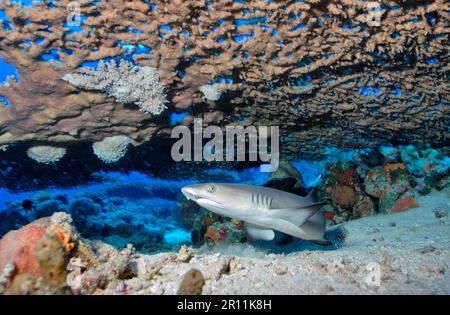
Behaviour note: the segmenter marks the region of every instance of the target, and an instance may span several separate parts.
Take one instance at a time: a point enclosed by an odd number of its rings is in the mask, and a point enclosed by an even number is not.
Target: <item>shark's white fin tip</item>
[[[245,229],[247,233],[247,236],[252,240],[260,240],[271,241],[274,239],[275,235],[274,231],[270,229],[266,229],[257,227],[247,224],[246,223]]]

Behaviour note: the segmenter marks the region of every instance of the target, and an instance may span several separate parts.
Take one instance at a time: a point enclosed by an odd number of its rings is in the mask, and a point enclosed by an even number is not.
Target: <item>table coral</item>
[[[43,2],[29,8],[7,0],[0,4],[7,17],[0,25],[0,55],[17,69],[20,80],[10,78],[0,89],[0,94],[8,99],[11,105],[0,108],[0,145],[18,141],[41,141],[52,145],[75,142],[96,142],[110,136],[128,135],[136,146],[148,141],[152,136],[165,136],[170,125],[167,114],[153,117],[119,102],[104,92],[83,89],[65,82],[62,78],[100,60],[133,60],[136,66],[156,68],[167,91],[169,112],[191,110],[200,115],[226,116],[222,123],[241,121],[251,124],[282,125],[283,154],[301,153],[311,156],[319,154],[322,148],[317,142],[343,147],[360,147],[396,141],[443,143],[448,140],[449,91],[448,80],[448,2],[443,0],[425,1],[379,1],[379,24],[373,21],[375,12],[366,2],[342,0],[330,2],[323,0],[287,1],[169,1],[156,0],[152,2],[116,0],[108,1],[80,1],[79,26],[67,23],[69,0],[57,2]],[[221,95],[205,101],[201,87],[219,84],[222,91]]]

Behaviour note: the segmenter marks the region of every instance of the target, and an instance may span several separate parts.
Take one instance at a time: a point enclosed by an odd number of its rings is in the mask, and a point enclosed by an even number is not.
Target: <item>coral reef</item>
[[[224,220],[224,222],[215,222],[209,225],[204,236],[206,243],[210,245],[216,245],[220,243],[228,243],[226,244],[235,243],[239,243],[245,241],[246,239],[243,222],[239,221],[231,220]]]
[[[152,1],[82,1],[78,26],[67,22],[69,0],[42,2],[28,8],[14,2],[3,1],[0,5],[6,16],[0,25],[0,56],[16,68],[19,78],[10,78],[0,89],[0,94],[9,100],[10,106],[2,106],[0,110],[0,145],[21,141],[43,142],[49,145],[72,145],[79,142],[96,142],[111,136],[128,135],[135,146],[144,143],[153,137],[167,137],[170,123],[167,115],[152,117],[120,102],[136,102],[147,111],[157,113],[162,109],[160,99],[150,110],[141,101],[142,94],[123,87],[114,92],[92,90],[85,85],[73,86],[62,78],[81,78],[75,73],[102,60],[109,65],[118,60],[137,79],[145,69],[157,69],[167,91],[168,109],[173,112],[188,111],[189,117],[182,123],[191,124],[193,115],[212,117],[210,122],[274,125],[281,125],[283,154],[291,159],[299,153],[309,158],[323,154],[325,144],[340,147],[362,147],[401,142],[429,142],[437,146],[448,141],[448,67],[444,66],[448,61],[448,4],[445,0],[423,1],[378,1],[378,12],[365,2],[312,0],[298,1]],[[205,86],[217,87],[218,83],[222,92],[218,100],[218,92],[205,102],[203,91]],[[373,16],[379,18],[374,25]]]
[[[195,250],[183,245],[178,254],[171,252],[148,255],[136,252],[131,244],[119,251],[112,246],[99,241],[91,241],[79,237],[71,223],[71,217],[64,213],[56,213],[52,216],[33,222],[19,230],[11,232],[0,240],[0,291],[5,294],[52,294],[56,293],[73,294],[210,294],[357,294],[444,294],[448,292],[449,275],[448,271],[450,254],[448,244],[449,227],[448,222],[448,198],[450,190],[446,188],[442,191],[418,197],[418,207],[409,211],[380,216],[365,217],[348,223],[342,244],[335,250],[314,250],[298,251],[299,245],[292,247],[281,247],[282,252],[277,254],[248,244],[236,244],[217,247],[213,253],[205,249]],[[380,286],[367,280],[370,274],[369,264],[375,264],[381,271]],[[23,242],[21,247],[14,246],[18,242]],[[39,229],[40,237],[34,234]]]
[[[183,226],[178,214],[178,206],[176,199],[179,192],[179,187],[172,188],[174,192],[166,191],[164,196],[159,193],[165,189],[154,182],[151,187],[144,184],[112,184],[96,187],[87,187],[85,192],[72,193],[42,192],[36,193],[22,200],[9,202],[4,209],[0,209],[0,236],[42,217],[50,216],[56,212],[66,212],[72,215],[74,224],[83,237],[103,240],[119,248],[125,248],[128,243],[132,243],[136,248],[143,252],[158,252],[164,250],[175,250],[182,244],[191,244],[191,234],[187,225]]]
[[[400,212],[418,206],[417,201],[418,195],[427,193],[434,189],[442,189],[448,185],[449,171],[448,160],[448,153],[445,148],[438,150],[425,146],[421,148],[410,145],[395,147],[383,147],[379,150],[361,150],[349,161],[341,161],[330,163],[319,193],[320,198],[330,200],[332,204],[325,207],[329,220],[334,224],[379,213],[389,213]],[[371,154],[377,158],[370,158]]]

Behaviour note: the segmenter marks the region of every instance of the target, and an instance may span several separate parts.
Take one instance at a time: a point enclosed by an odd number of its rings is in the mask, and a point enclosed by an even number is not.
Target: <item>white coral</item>
[[[66,153],[66,149],[65,148],[50,146],[36,146],[29,148],[27,151],[27,155],[32,159],[40,163],[47,164],[51,164],[57,162],[61,159],[63,158]]]
[[[114,136],[105,138],[101,141],[93,143],[93,150],[95,155],[100,159],[106,163],[111,163],[116,162],[122,158],[126,154],[128,145],[131,143],[131,139],[129,137],[121,135],[117,135],[119,136]]]
[[[81,68],[78,73],[66,74],[62,79],[80,88],[90,90],[99,90],[115,98],[118,102],[126,104],[131,103],[138,105],[141,111],[147,114],[157,115],[165,110],[167,101],[163,86],[157,69],[145,66],[136,66],[122,59],[119,65],[113,60],[108,63],[100,61],[97,70],[86,68]]]
[[[213,85],[204,85],[199,88],[199,89],[203,94],[206,99],[211,101],[215,101],[219,100],[223,92],[223,89],[221,85],[217,84]]]

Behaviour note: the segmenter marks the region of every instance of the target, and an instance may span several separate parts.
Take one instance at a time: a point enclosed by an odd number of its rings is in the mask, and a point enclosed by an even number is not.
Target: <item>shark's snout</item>
[[[189,200],[197,201],[196,200],[198,199],[198,195],[196,193],[195,189],[191,187],[185,186],[187,187],[183,187],[181,190],[184,196]]]

